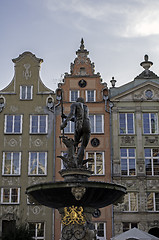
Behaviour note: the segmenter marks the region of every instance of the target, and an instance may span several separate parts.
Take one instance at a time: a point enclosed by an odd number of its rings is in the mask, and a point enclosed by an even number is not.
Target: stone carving
[[[115,235],[121,233],[122,231],[122,223],[118,223],[118,225],[116,222],[115,227]]]
[[[16,177],[6,176],[3,178],[2,179],[2,185],[6,185],[6,184],[10,186],[12,186],[14,184],[18,185],[19,183],[20,178],[18,176],[15,178]]]
[[[4,136],[4,146],[16,147],[17,146],[21,147],[22,139],[20,135],[17,139],[13,138],[10,139],[7,135],[5,138]]]
[[[121,139],[121,145],[135,145],[135,138],[132,136],[122,136]]]
[[[42,177],[38,177],[38,179],[35,175],[35,177],[29,177],[28,180],[28,184],[32,185],[30,184],[36,184],[41,183],[46,181],[46,178]]]
[[[40,106],[36,106],[35,108],[35,112],[39,112],[37,113],[43,112],[43,108]]]
[[[145,145],[150,145],[150,144],[154,145],[158,145],[158,137],[157,136],[155,137],[145,137]]]
[[[114,175],[120,175],[120,168],[119,164],[113,164],[113,171]]]
[[[159,100],[159,96],[158,89],[156,89],[151,86],[152,87],[148,87],[144,88],[139,92],[139,91],[133,94],[133,98],[135,102],[136,99],[136,101],[140,101],[155,100]]]
[[[35,146],[39,147],[39,145],[40,147],[43,143],[41,139],[36,139],[34,142]]]
[[[85,194],[86,190],[86,188],[84,187],[72,187],[71,190],[72,194],[74,195],[75,199],[79,201],[83,196]]]
[[[147,78],[153,79],[151,78],[155,79],[153,78],[157,79],[156,78],[158,79],[159,77],[154,73],[153,72],[153,71],[148,70],[144,70],[141,74],[136,77],[135,79],[145,79],[143,78],[149,79]]]
[[[31,79],[31,71],[29,70],[31,66],[31,65],[27,63],[25,64],[24,65],[25,70],[23,72],[23,78],[24,76],[27,81],[30,77]]]
[[[1,94],[0,99],[0,114],[2,112],[4,107],[5,107],[5,99]]]
[[[139,172],[142,173],[144,172],[144,166],[143,165],[139,165],[138,168]]]
[[[9,146],[14,147],[18,145],[18,143],[15,139],[11,139],[8,143],[8,145],[11,145]]]
[[[8,213],[12,214],[16,212],[17,212],[18,208],[17,210],[17,207],[9,206],[5,207],[3,207],[3,211],[4,213]]]
[[[42,209],[38,206],[33,206],[35,207],[31,207],[31,212],[32,210],[33,214],[38,215],[40,213]]]
[[[147,180],[147,187],[150,191],[150,189],[155,189],[155,191],[158,187],[159,189],[159,180],[155,179],[157,180]]]
[[[46,140],[42,140],[38,138],[35,139],[34,136],[30,136],[29,143],[29,147],[31,148],[33,146],[37,147],[41,147],[45,145],[46,147],[47,145],[47,141]]]
[[[10,106],[10,111],[13,112],[14,112],[18,111],[18,107],[17,107],[13,105]]]

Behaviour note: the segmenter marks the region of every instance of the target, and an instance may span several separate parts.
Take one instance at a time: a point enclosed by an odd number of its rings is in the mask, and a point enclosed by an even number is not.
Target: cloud
[[[80,29],[83,22],[83,26],[82,28],[86,30],[84,27],[84,22],[87,27],[91,25],[91,21],[95,22],[97,29],[105,26],[105,30],[110,34],[114,34],[118,36],[127,38],[134,37],[140,37],[152,35],[159,34],[159,4],[158,0],[126,0],[97,0],[60,0],[61,1],[54,0],[47,0],[46,2],[48,10],[54,13],[59,13],[62,22],[66,17],[71,18],[71,14],[73,16],[77,15],[77,19],[71,22]],[[78,23],[78,19],[80,19],[80,26]]]
[[[136,5],[128,15],[128,12],[126,13],[127,17],[126,16],[127,21],[126,25],[125,32],[121,32],[124,37],[146,37],[152,35],[158,35],[159,33],[159,2],[154,0],[155,1],[142,1],[139,8],[138,9]]]

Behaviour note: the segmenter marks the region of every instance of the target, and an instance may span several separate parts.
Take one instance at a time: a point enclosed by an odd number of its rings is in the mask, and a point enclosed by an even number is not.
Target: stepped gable
[[[77,57],[75,58],[74,63],[71,63],[70,70],[70,75],[73,76],[94,76],[94,69],[95,67],[93,61],[92,63],[89,57],[88,58],[89,52],[86,48],[85,50],[84,41],[82,37],[80,47],[76,52]]]

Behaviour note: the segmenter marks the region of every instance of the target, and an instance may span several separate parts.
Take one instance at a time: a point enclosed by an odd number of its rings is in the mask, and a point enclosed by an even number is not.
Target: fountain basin
[[[50,182],[42,183],[30,186],[26,189],[26,193],[32,197],[39,203],[48,207],[53,208],[59,209],[60,208],[72,206],[72,205],[77,206],[96,208],[102,208],[114,203],[122,197],[126,192],[126,188],[120,185],[109,183],[93,181],[89,181],[85,182]],[[83,196],[80,200],[76,200],[71,191],[72,188],[76,188],[77,187],[84,187],[86,190]]]

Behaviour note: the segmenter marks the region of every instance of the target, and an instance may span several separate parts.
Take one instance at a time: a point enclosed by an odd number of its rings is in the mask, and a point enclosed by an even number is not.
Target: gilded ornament
[[[72,206],[73,207],[68,207],[70,208],[66,207],[64,209],[64,215],[62,219],[62,223],[65,225],[76,224],[76,223],[80,225],[81,225],[85,224],[86,220],[85,221],[85,216],[83,214],[83,209],[80,205],[80,207],[76,207]]]

